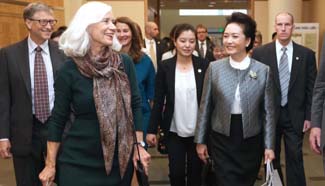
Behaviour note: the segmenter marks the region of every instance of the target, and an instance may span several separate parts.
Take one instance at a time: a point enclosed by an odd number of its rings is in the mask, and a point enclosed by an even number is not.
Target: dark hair
[[[165,39],[165,48],[164,52],[166,52],[174,49],[175,47],[174,43],[175,31],[177,27],[180,24],[175,24],[172,28],[169,33],[169,37],[166,37],[161,40],[164,41]]]
[[[272,35],[272,40],[277,36],[277,32],[273,32]]]
[[[51,39],[61,36],[63,33],[67,28],[66,26],[60,26],[57,30],[52,33],[50,39]]]
[[[183,24],[178,24],[175,29],[174,34],[174,41],[176,41],[182,32],[183,33],[185,31],[192,31],[194,34],[196,38],[196,34],[194,33],[196,33],[195,29],[192,25],[185,23],[181,23]]]
[[[250,51],[253,47],[255,39],[256,26],[256,22],[249,16],[246,14],[239,12],[233,12],[232,15],[226,18],[226,23],[225,28],[231,23],[236,23],[242,26],[243,32],[246,38],[250,38],[251,40],[249,44],[246,48],[246,52]]]
[[[29,3],[24,9],[23,12],[23,16],[24,20],[33,18],[34,14],[37,12],[43,11],[49,13],[49,14],[53,14],[53,9],[46,4],[41,2],[37,2],[33,3]]]
[[[143,36],[140,25],[138,23],[134,22],[136,28],[138,33],[140,44],[141,48],[145,47],[144,46],[144,41]]]
[[[132,58],[134,63],[138,63],[140,59],[143,55],[144,54],[141,50],[141,41],[138,28],[137,27],[135,23],[130,18],[126,17],[119,17],[116,19],[116,23],[123,23],[127,25],[130,29],[132,36],[131,41],[131,45],[129,50],[128,53]]]

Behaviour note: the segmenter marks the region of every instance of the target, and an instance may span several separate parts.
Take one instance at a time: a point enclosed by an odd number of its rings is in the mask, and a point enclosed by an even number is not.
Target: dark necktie
[[[290,77],[288,63],[288,57],[286,53],[287,48],[283,47],[281,50],[283,51],[283,53],[280,59],[279,70],[280,85],[281,89],[281,106],[285,106],[287,103],[288,93],[288,89]]]
[[[45,122],[48,118],[50,114],[49,102],[48,85],[46,69],[41,52],[42,50],[43,49],[38,46],[35,50],[35,54],[34,75],[34,102],[35,116],[40,122],[45,123]]]
[[[204,54],[204,50],[203,45],[204,47],[204,42],[201,42],[199,50],[200,54],[200,55],[203,59],[205,57]]]

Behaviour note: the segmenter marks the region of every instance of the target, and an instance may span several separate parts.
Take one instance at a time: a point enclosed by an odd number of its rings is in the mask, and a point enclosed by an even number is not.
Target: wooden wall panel
[[[35,2],[38,0],[22,0],[18,1],[12,0],[8,1],[4,0],[0,0],[0,48],[19,41],[26,37],[28,33],[23,20],[22,16],[23,10],[26,5],[31,2]],[[53,7],[54,11],[55,18],[58,19],[58,23],[55,29],[60,26],[65,25],[64,12],[64,5],[63,0],[43,0],[43,2]]]

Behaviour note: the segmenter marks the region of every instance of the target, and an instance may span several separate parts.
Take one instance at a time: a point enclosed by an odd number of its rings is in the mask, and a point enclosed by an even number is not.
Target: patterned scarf
[[[123,63],[120,55],[108,48],[107,48],[98,56],[91,56],[90,52],[82,58],[73,58],[80,72],[85,76],[93,79],[93,95],[100,127],[100,134],[106,172],[108,176],[111,171],[116,143],[118,146],[118,157],[121,177],[123,178],[127,168],[128,163],[130,159],[133,148],[134,139],[133,138],[133,117],[131,107],[131,95],[130,86],[127,74],[124,72]]]

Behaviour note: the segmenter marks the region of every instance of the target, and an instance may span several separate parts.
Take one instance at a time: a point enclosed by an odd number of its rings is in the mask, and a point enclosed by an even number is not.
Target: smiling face
[[[177,51],[177,54],[186,57],[191,56],[193,51],[194,51],[195,47],[196,41],[195,33],[193,31],[189,30],[185,30],[179,35],[180,36],[174,39],[176,39],[174,43]]]
[[[116,28],[114,24],[115,22],[115,20],[112,12],[108,12],[100,22],[95,23],[88,26],[87,31],[90,37],[90,45],[93,46],[100,46],[98,47],[107,46],[111,46],[113,42],[113,37],[116,31]]]
[[[46,41],[46,40],[50,39],[50,37],[53,31],[54,27],[55,26],[48,23],[46,25],[42,26],[38,20],[54,20],[54,16],[50,12],[42,11],[38,11],[29,19],[25,19],[25,23],[27,28],[28,28],[31,39],[37,44],[39,45]]]
[[[130,28],[127,24],[119,22],[117,22],[116,25],[116,35],[120,43],[123,47],[131,45],[132,35],[131,29]]]
[[[246,38],[246,37],[243,32],[243,29],[239,24],[235,23],[231,23],[226,26],[223,36],[223,44],[225,47],[226,53],[232,57],[234,59],[241,61],[241,59],[247,55],[246,48],[249,44],[250,42],[250,38]]]

